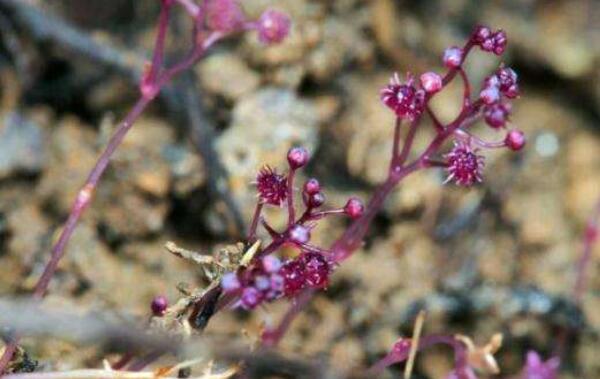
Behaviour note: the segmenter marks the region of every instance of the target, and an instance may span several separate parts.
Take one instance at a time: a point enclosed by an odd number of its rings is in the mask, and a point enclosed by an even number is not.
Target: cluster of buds
[[[204,3],[204,23],[209,30],[217,31],[227,33],[248,29],[257,31],[259,41],[267,45],[272,44],[279,43],[285,39],[289,33],[291,22],[290,18],[284,13],[271,9],[267,10],[261,15],[257,21],[248,21],[237,0],[206,0]],[[202,14],[202,11],[197,14]]]
[[[269,302],[284,297],[293,297],[305,288],[320,289],[326,288],[334,265],[330,252],[325,249],[311,244],[311,231],[322,218],[335,215],[345,215],[352,219],[360,218],[364,211],[364,205],[359,199],[351,197],[342,208],[322,210],[326,200],[320,184],[316,178],[310,178],[304,182],[301,192],[303,211],[297,215],[294,197],[295,190],[294,181],[297,170],[306,166],[309,160],[309,152],[301,147],[294,147],[289,150],[287,158],[289,169],[287,174],[282,174],[269,167],[265,167],[259,170],[256,180],[258,200],[254,218],[248,237],[248,244],[255,243],[256,229],[260,223],[271,237],[271,243],[257,251],[247,266],[241,266],[234,272],[226,273],[220,282],[225,293],[240,295],[236,305],[245,309],[253,309],[264,302]],[[261,214],[264,206],[287,207],[288,215],[287,227],[282,231],[275,230]],[[283,246],[291,246],[300,252],[293,258],[283,261],[274,254]]]
[[[472,33],[467,43],[462,47],[453,46],[446,49],[443,55],[443,63],[449,70],[444,77],[434,72],[426,72],[420,76],[418,85],[409,73],[404,84],[400,80],[398,74],[393,75],[388,85],[381,90],[380,96],[382,103],[392,110],[400,123],[405,120],[412,124],[411,129],[418,129],[418,120],[427,111],[432,117],[439,137],[429,153],[421,157],[420,167],[441,166],[446,168],[448,175],[447,181],[453,181],[460,186],[470,186],[482,181],[482,176],[485,159],[480,153],[483,149],[498,148],[507,148],[514,151],[522,149],[526,141],[523,133],[519,129],[507,130],[503,140],[495,142],[487,142],[467,131],[474,119],[481,117],[492,128],[496,130],[505,129],[509,123],[512,109],[511,100],[519,96],[518,76],[513,69],[501,65],[498,70],[484,79],[478,98],[472,100],[469,80],[463,68],[463,64],[467,56],[474,46],[478,46],[484,51],[500,55],[505,51],[507,43],[506,33],[500,29],[493,33],[489,27],[479,26]],[[442,125],[429,107],[429,100],[440,91],[455,77],[459,72],[465,86],[463,108],[455,121],[447,125]],[[433,156],[447,135],[455,141],[450,152],[442,155],[443,161],[434,160]],[[406,159],[405,155],[398,160]],[[393,160],[392,165],[398,163]]]
[[[507,44],[507,38],[506,33],[502,30],[498,30],[494,32],[489,28],[485,26],[478,26],[474,32],[472,36],[472,40],[474,44],[479,46],[482,50],[488,52],[492,52],[498,56],[503,54],[506,48]]]

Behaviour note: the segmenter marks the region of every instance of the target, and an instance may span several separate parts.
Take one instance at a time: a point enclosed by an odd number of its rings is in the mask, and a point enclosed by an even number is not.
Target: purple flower
[[[259,172],[257,176],[256,183],[259,197],[262,202],[273,205],[280,206],[284,203],[287,197],[287,181],[285,176],[277,173],[276,171],[265,165]]]
[[[421,89],[417,89],[413,84],[414,79],[409,75],[405,84],[401,83],[397,73],[392,76],[389,84],[381,91],[380,96],[381,99],[384,104],[394,111],[397,117],[406,119],[411,121],[421,115],[425,106],[425,91]]]
[[[560,359],[557,357],[553,357],[544,362],[536,351],[530,351],[527,353],[526,364],[522,375],[522,379],[556,379],[558,376],[558,370],[560,366]]]
[[[484,157],[477,154],[477,149],[473,149],[469,144],[462,141],[455,142],[454,148],[445,156],[447,163],[447,170],[449,175],[446,182],[453,180],[457,184],[461,186],[469,186],[482,181],[482,172],[484,165]]]
[[[280,272],[284,279],[284,292],[286,296],[292,296],[296,294],[304,288],[306,282],[305,277],[305,272],[303,264],[297,260],[292,260],[285,263]]]
[[[306,284],[314,288],[323,288],[327,286],[329,275],[331,271],[330,265],[326,258],[322,254],[314,252],[307,252],[302,254],[299,258],[305,267],[305,276]]]

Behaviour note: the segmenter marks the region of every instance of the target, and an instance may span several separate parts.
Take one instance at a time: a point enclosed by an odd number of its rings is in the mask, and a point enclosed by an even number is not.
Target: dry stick
[[[425,311],[421,310],[418,315],[415,324],[409,354],[407,363],[405,367],[404,375],[404,379],[410,379],[414,365],[415,360],[417,351],[424,322],[425,318]]]
[[[0,0],[0,5],[11,11],[16,19],[23,25],[39,40],[46,40],[54,42],[61,46],[94,62],[102,64],[124,76],[137,85],[141,77],[144,60],[142,56],[109,44],[105,41],[94,39],[88,34],[59,18],[41,10],[34,6],[25,2],[17,0]],[[184,93],[184,98],[171,86],[167,86],[160,91],[159,95],[174,115],[185,113],[186,117],[185,124],[189,124],[188,132],[197,151],[203,158],[207,168],[208,185],[210,194],[222,200],[231,214],[234,224],[238,230],[244,230],[244,223],[239,208],[231,196],[227,184],[227,173],[214,149],[215,130],[213,124],[203,112],[200,93],[196,86],[193,91],[196,95],[193,108],[189,103],[188,95]],[[197,8],[189,7],[186,1],[178,1],[191,14],[197,13]],[[186,83],[195,83],[198,81],[190,79]],[[182,106],[183,102],[188,106]]]
[[[153,84],[154,90],[140,98],[126,117],[118,126],[110,141],[91,172],[83,187],[79,192],[57,242],[52,249],[51,257],[35,287],[33,295],[34,299],[41,299],[44,295],[51,279],[57,268],[59,261],[64,255],[66,246],[74,231],[80,218],[92,199],[94,190],[107,167],[113,154],[137,119],[163,87],[174,77],[192,66],[203,55],[204,51],[224,36],[221,32],[212,32],[202,42],[195,45],[191,52],[181,61],[157,76]],[[12,338],[0,360],[0,373],[2,373],[12,358],[17,346],[19,339],[18,335]],[[167,28],[167,18],[163,17],[160,19],[156,47],[162,52],[165,34],[162,30]],[[172,5],[168,2],[162,2],[164,8]],[[153,64],[161,61],[154,59]]]

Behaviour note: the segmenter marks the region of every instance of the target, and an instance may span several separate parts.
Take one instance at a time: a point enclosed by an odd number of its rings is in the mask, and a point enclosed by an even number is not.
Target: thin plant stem
[[[582,254],[577,263],[576,270],[576,278],[573,290],[573,297],[576,303],[580,305],[586,285],[588,267],[592,256],[592,252],[595,242],[599,239],[600,230],[599,220],[600,218],[600,201],[598,201],[591,216],[587,222],[584,233]]]
[[[449,346],[453,349],[455,356],[455,363],[457,368],[461,368],[466,367],[467,363],[466,348],[464,344],[453,336],[443,335],[430,335],[425,337],[421,337],[419,340],[417,351],[421,351],[435,345],[442,344]],[[366,377],[378,377],[384,369],[394,364],[400,363],[408,359],[412,350],[413,349],[403,349],[399,351],[394,349],[392,349],[389,353],[370,367],[366,372]]]
[[[251,223],[247,237],[247,240],[249,244],[253,243],[256,237],[256,232],[263,206],[263,202],[259,200],[257,203],[253,216],[252,223]]]
[[[470,83],[468,78],[463,68],[459,66],[458,71],[462,79],[464,87],[463,98],[463,107],[468,107],[470,104],[471,92]]]
[[[287,195],[288,217],[288,227],[294,224],[295,220],[294,193],[294,189],[293,187],[294,183],[295,169],[291,168],[288,174],[287,183],[287,191],[288,191]]]
[[[155,97],[158,92],[177,75],[197,62],[201,57],[207,48],[223,37],[223,33],[213,32],[203,41],[195,47],[189,55],[180,62],[158,76],[154,84],[157,91],[150,96],[141,96],[122,122],[118,126],[105,149],[99,158],[82,188],[78,193],[70,211],[69,215],[57,242],[53,247],[50,259],[35,287],[32,297],[38,300],[43,298],[60,261],[65,253],[67,244],[72,236],[81,217],[93,198],[93,194],[113,155],[135,122]],[[4,372],[14,353],[19,342],[20,338],[17,334],[7,345],[3,354],[0,358],[0,373]],[[161,39],[157,37],[157,45]]]
[[[153,83],[163,65],[165,41],[169,22],[170,9],[173,3],[169,1],[161,1],[161,8],[158,23],[158,30],[151,64],[150,71],[146,79]]]
[[[294,299],[292,305],[286,312],[282,319],[279,323],[276,328],[264,332],[261,337],[263,346],[270,348],[277,346],[283,336],[284,336],[295,317],[300,313],[312,298],[314,291],[313,289],[307,289]]]
[[[394,163],[394,159],[398,156],[399,152],[399,147],[401,135],[401,129],[402,119],[398,117],[397,116],[395,123],[394,134],[393,138],[392,159],[390,163],[392,166]]]

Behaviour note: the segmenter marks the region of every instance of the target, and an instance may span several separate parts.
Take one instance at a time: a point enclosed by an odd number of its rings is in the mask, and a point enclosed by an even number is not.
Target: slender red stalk
[[[435,345],[442,344],[450,346],[453,350],[455,355],[455,367],[458,369],[465,368],[467,364],[466,348],[464,344],[453,336],[441,335],[431,335],[420,338],[417,350],[421,351]],[[370,367],[366,372],[366,377],[378,377],[384,369],[394,364],[400,363],[408,359],[410,350],[410,344],[407,344],[407,348],[399,349],[394,348],[385,356]],[[403,342],[407,340],[401,340],[396,343]],[[406,341],[410,342],[410,338]]]
[[[576,270],[576,279],[573,291],[573,297],[576,303],[580,304],[586,286],[587,278],[587,272],[592,255],[592,251],[595,243],[598,239],[600,234],[600,224],[599,226],[600,218],[600,201],[598,201],[590,218],[588,219],[584,233],[583,242],[583,248],[581,256],[577,263]]]
[[[295,220],[294,192],[294,187],[293,189],[294,182],[294,178],[296,170],[294,168],[290,168],[288,175],[287,181],[287,189],[288,193],[287,196],[288,218],[288,227],[294,224]]]
[[[66,222],[57,242],[52,249],[50,259],[36,285],[33,294],[34,299],[39,300],[43,298],[60,261],[64,255],[66,247],[83,213],[90,203],[98,183],[109,164],[112,156],[123,140],[135,122],[155,97],[157,93],[177,75],[197,62],[208,48],[221,38],[223,34],[219,32],[211,32],[201,43],[197,44],[188,56],[172,67],[157,75],[154,81],[145,83],[156,89],[142,94],[131,110],[117,128],[75,199]],[[4,372],[13,355],[21,337],[16,334],[7,345],[0,361],[0,373]],[[168,12],[168,7],[162,7],[158,36],[156,42],[156,50],[164,52],[164,42]],[[163,59],[155,54],[151,70],[161,71],[153,65],[161,63]]]

